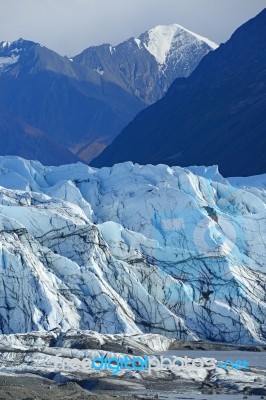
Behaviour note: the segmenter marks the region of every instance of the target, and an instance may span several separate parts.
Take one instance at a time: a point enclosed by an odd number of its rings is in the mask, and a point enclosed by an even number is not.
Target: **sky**
[[[73,56],[90,46],[105,43],[115,45],[133,36],[138,36],[143,32],[159,24],[166,24],[177,23],[189,29],[218,43],[225,42],[238,27],[266,7],[266,0],[0,0],[0,41],[12,41],[21,37],[25,39],[36,41],[62,55]]]

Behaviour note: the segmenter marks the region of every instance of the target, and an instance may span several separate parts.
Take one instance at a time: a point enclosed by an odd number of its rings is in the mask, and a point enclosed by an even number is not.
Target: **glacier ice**
[[[65,331],[72,329],[93,330],[105,334],[134,334],[149,333],[165,335],[170,338],[199,339],[240,343],[266,343],[266,268],[265,259],[266,219],[264,178],[223,179],[216,167],[196,167],[186,168],[148,165],[142,166],[128,162],[109,168],[96,169],[80,163],[56,167],[44,167],[38,162],[8,156],[0,158],[0,258],[0,331],[5,334],[58,329]]]

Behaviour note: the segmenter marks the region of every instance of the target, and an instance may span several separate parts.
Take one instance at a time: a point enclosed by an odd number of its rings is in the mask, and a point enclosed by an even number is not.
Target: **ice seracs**
[[[81,163],[56,167],[45,167],[34,161],[28,161],[15,157],[0,157],[0,290],[1,294],[0,329],[3,333],[10,333],[57,329],[88,329],[104,333],[158,333],[169,337],[194,340],[200,339],[240,343],[266,343],[266,308],[265,219],[266,215],[265,188],[250,185],[261,180],[247,178],[248,188],[244,187],[244,179],[237,186],[223,178],[216,168],[195,167],[187,168],[148,165],[143,166],[129,162],[109,168],[95,169]]]

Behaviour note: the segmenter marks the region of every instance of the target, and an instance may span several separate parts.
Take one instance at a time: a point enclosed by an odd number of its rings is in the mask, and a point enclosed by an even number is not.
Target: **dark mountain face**
[[[85,159],[90,155],[90,146],[99,142],[104,148],[121,130],[145,105],[139,99],[117,84],[103,77],[89,67],[81,65],[59,55],[52,51],[33,42],[20,40],[9,45],[4,43],[0,44],[0,106],[3,110],[7,110],[29,124],[43,131],[54,140],[77,154],[82,153]]]
[[[218,164],[221,172],[224,176],[249,175],[263,173],[266,169],[266,116],[266,9],[256,17],[240,27],[226,44],[222,45],[215,51],[208,54],[201,62],[196,70],[188,78],[175,80],[164,98],[140,113],[122,132],[106,150],[92,162],[93,166],[99,167],[129,160],[143,164],[150,163],[154,164],[161,163],[184,166],[195,165],[209,165]]]
[[[62,146],[58,145],[54,140],[39,130],[16,118],[1,112],[0,115],[0,155],[10,155],[15,154],[24,158],[41,161],[45,165],[59,165],[63,163],[73,163],[81,160],[76,156]]]

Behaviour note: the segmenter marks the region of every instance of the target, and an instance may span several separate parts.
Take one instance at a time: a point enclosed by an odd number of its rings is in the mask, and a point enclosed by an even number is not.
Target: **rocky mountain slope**
[[[160,25],[143,33],[137,38],[131,38],[115,46],[108,44],[104,44],[100,46],[90,47],[77,56],[72,59],[83,65],[88,65],[100,74],[105,75],[124,86],[132,93],[142,100],[146,104],[150,104],[160,99],[165,93],[173,81],[178,77],[188,77],[197,66],[201,60],[209,51],[218,48],[216,44],[208,39],[198,35],[177,24],[170,25]]]
[[[16,117],[0,111],[0,154],[5,155],[16,154],[22,157],[29,157],[40,160],[43,164],[47,165],[51,164],[55,165],[59,165],[66,162],[70,163],[80,161],[78,157],[64,147],[60,145],[51,137],[36,128],[35,128]]]
[[[251,177],[244,188],[245,180],[226,181],[214,167],[185,169],[163,165],[149,166],[127,163],[97,170],[80,163],[58,167],[44,167],[40,163],[13,157],[1,157],[0,162],[0,239],[1,245],[0,266],[0,329],[2,333],[28,332],[33,330],[70,329],[89,329],[104,333],[159,333],[172,338],[199,339],[240,343],[266,343],[266,316],[265,211],[266,187],[265,176],[257,177],[253,187]]]
[[[82,159],[88,161],[97,156],[145,106],[160,98],[177,76],[187,76],[215,44],[174,24],[169,27],[158,27],[144,34],[138,39],[130,39],[115,47],[105,45],[87,49],[80,55],[70,59],[62,56],[37,43],[21,39],[13,42],[0,42],[0,109],[11,114],[35,128],[42,131],[59,145],[64,147]],[[33,158],[33,153],[21,154],[17,148],[12,149],[12,154]],[[155,52],[164,54],[165,62],[157,57]],[[37,148],[35,152],[37,160],[44,162],[43,158],[39,157]],[[51,164],[59,164],[55,156]],[[63,163],[69,162],[67,156]]]
[[[122,127],[132,119],[145,105],[133,95],[117,84],[100,75],[92,69],[75,63],[36,43],[20,39],[16,42],[0,44],[0,95],[0,107],[34,127],[41,130],[59,144],[70,150],[74,153],[78,153],[83,147],[92,145],[95,139],[107,143],[121,131]]]
[[[243,176],[259,174],[266,172],[266,138],[265,134],[266,84],[266,8],[256,17],[246,23],[236,31],[228,42],[206,56],[195,70],[188,78],[175,80],[164,98],[140,113],[122,132],[114,141],[91,165],[99,167],[129,160],[143,164],[151,163],[153,164],[162,163],[185,166],[192,165],[209,165],[218,164],[221,172],[226,176]]]

